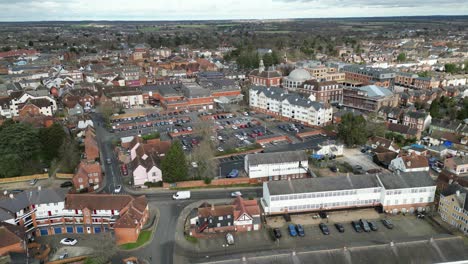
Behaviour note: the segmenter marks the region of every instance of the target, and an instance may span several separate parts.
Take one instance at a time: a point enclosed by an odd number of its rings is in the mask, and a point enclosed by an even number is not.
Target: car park
[[[364,231],[366,232],[370,232],[371,230],[371,229],[367,220],[363,219],[361,219],[360,218],[359,223]]]
[[[389,229],[393,229],[394,225],[393,224],[390,220],[386,219],[382,219],[382,223],[385,227]]]
[[[373,231],[377,231],[378,229],[377,223],[374,221],[368,221],[368,224],[371,230]]]
[[[330,233],[329,229],[327,225],[323,223],[321,223],[320,222],[319,227],[324,235],[329,235]]]
[[[355,221],[352,221],[351,224],[356,232],[359,233],[361,233],[363,231],[361,226],[360,226],[359,222]]]
[[[60,244],[72,246],[76,244],[77,244],[78,241],[76,239],[72,238],[62,238],[64,239],[60,240]]]
[[[290,224],[288,225],[288,229],[290,236],[295,237],[297,236],[297,232],[295,226],[296,225]]]
[[[303,226],[301,224],[297,224],[296,227],[297,232],[300,237],[301,237],[305,236],[305,232]]]
[[[340,223],[335,223],[334,225],[339,232],[342,233],[345,231],[344,226]]]

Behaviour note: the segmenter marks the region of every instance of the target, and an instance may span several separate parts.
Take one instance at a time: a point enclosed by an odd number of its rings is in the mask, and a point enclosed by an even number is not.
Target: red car
[[[126,165],[124,164],[122,164],[121,167],[122,175],[127,176],[128,174],[128,170]]]

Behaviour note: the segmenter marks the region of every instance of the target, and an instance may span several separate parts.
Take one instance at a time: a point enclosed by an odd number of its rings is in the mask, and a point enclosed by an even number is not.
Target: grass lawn
[[[198,240],[197,238],[192,236],[187,236],[186,234],[185,239],[190,242],[195,244],[196,242],[197,244]]]
[[[120,249],[128,250],[137,248],[141,246],[147,242],[151,237],[151,235],[152,231],[145,230],[140,233],[139,236],[137,240],[137,242],[133,243],[124,244],[120,246],[122,248]]]

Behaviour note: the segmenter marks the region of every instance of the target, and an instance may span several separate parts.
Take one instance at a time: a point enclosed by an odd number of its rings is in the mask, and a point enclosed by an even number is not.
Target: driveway
[[[367,154],[361,153],[359,149],[352,148],[354,149],[345,148],[343,151],[343,157],[337,158],[337,161],[350,163],[349,164],[352,166],[360,165],[363,169],[365,171],[372,169],[384,169],[373,162],[371,157]]]

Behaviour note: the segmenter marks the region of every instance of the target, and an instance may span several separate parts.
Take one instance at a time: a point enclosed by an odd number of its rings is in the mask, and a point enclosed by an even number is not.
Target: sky
[[[89,20],[187,20],[252,19],[310,18],[341,17],[409,16],[440,15],[468,15],[468,0],[134,0],[130,1],[126,0],[0,0],[0,21],[42,21],[59,20],[66,21]]]

